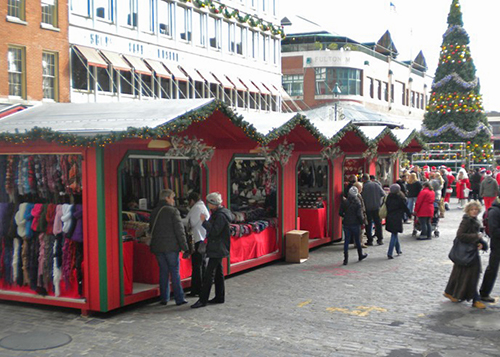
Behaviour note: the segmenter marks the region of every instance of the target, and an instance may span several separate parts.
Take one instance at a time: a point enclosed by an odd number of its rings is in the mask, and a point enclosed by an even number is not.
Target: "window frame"
[[[232,54],[235,54],[236,52],[235,31],[236,33],[235,27],[235,23],[228,21],[224,21],[224,26],[226,30],[225,32],[225,36],[227,35],[226,40],[227,38],[225,51]]]
[[[203,47],[207,47],[207,17],[206,13],[199,11],[193,11],[192,30],[194,41],[197,46]]]
[[[123,4],[119,9],[119,21],[121,24],[121,26],[129,28],[136,29],[138,25],[138,0],[128,0],[128,5]],[[123,15],[123,20],[122,18]]]
[[[42,27],[47,27],[58,28],[58,0],[41,0],[40,5],[41,3],[41,21]],[[44,7],[47,7],[52,8],[51,13],[46,13],[48,12],[44,11]],[[53,4],[48,4],[48,1],[49,2],[53,2]],[[44,3],[47,3],[45,6],[44,5]],[[51,20],[49,23],[49,19]]]
[[[15,18],[21,21],[25,21],[26,19],[26,0],[8,0],[7,7],[7,16],[9,16],[13,18]],[[14,14],[10,12],[14,9],[15,9],[18,14]],[[14,2],[18,3],[16,4],[12,3]]]
[[[9,93],[9,97],[14,97],[19,98],[26,99],[26,47],[10,45],[9,44],[7,52],[7,63],[8,77]],[[20,62],[21,66],[21,71],[11,71],[9,55],[11,52],[11,50],[17,50],[20,55],[20,59],[14,59],[14,61]],[[11,93],[11,87],[11,86],[20,85],[20,95]],[[19,77],[18,83],[11,83],[11,73]]]
[[[171,1],[167,0],[159,0],[158,5],[158,13],[157,15],[158,19],[157,23],[158,29],[158,33],[162,36],[168,37],[169,38],[173,38],[174,34],[175,18],[175,3]],[[163,16],[160,8],[162,3],[166,4],[165,5],[167,10],[167,14]],[[167,30],[162,30],[161,25],[165,25],[167,28]],[[166,20],[166,23],[161,21]]]
[[[214,50],[220,51],[222,46],[222,40],[221,42],[222,32],[222,21],[220,18],[213,16],[209,16],[207,20],[208,30],[207,34],[208,42],[208,47]],[[211,29],[215,31],[214,32],[215,37],[213,39],[211,36]],[[212,47],[212,40],[215,40],[214,44],[216,45]],[[213,29],[212,25],[214,25]]]
[[[114,5],[115,0],[93,0],[94,4],[94,15],[97,20],[110,23],[114,23],[115,20]],[[107,3],[107,7],[105,7],[105,9],[109,15],[110,16],[104,17],[98,16],[98,8],[96,2],[98,1],[102,1]],[[78,0],[81,1],[83,0]]]
[[[43,99],[50,99],[58,102],[59,94],[59,70],[58,72],[59,64],[59,57],[57,52],[47,51],[42,51],[42,83]],[[45,61],[45,56],[51,56],[53,59],[53,63],[52,65],[53,69],[53,73],[49,74],[45,74],[45,68],[43,65],[44,59]],[[46,93],[45,88],[45,79],[47,78],[52,79],[53,83],[52,89],[53,95],[52,97],[46,97],[45,94]]]
[[[286,92],[292,97],[303,96],[304,92],[303,90],[304,80],[304,75],[302,74],[297,74],[289,75],[283,74],[282,79],[282,85]],[[299,87],[299,89],[296,88]]]
[[[177,21],[178,38],[181,42],[190,43],[192,42],[192,33],[193,29],[192,24],[192,8],[183,6],[179,6],[176,8],[180,9],[181,14],[175,16],[175,19],[183,19],[183,21]],[[185,33],[185,40],[181,37]]]
[[[347,67],[315,67],[315,95],[318,96],[325,95],[330,96],[334,95],[333,90],[336,84],[338,84],[343,95],[362,95],[362,91],[361,70],[359,69]],[[378,86],[379,93],[381,94],[381,85]]]

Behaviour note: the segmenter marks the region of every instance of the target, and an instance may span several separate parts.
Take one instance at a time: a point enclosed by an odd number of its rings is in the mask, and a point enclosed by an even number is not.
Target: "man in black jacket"
[[[184,296],[184,292],[181,285],[179,251],[187,252],[188,248],[184,229],[178,209],[175,207],[175,194],[172,190],[168,189],[160,191],[159,202],[152,212],[150,222],[151,231],[152,237],[150,247],[151,252],[156,256],[158,262],[160,275],[159,280],[161,305],[166,305],[170,298],[169,279],[169,274],[171,277],[175,300],[177,305],[181,305],[187,303]]]
[[[482,177],[479,171],[479,168],[475,168],[474,173],[470,176],[471,192],[470,199],[474,200],[478,200],[480,199],[479,195],[481,179]]]
[[[222,198],[220,192],[209,193],[206,198],[211,214],[210,219],[206,220],[206,216],[202,213],[200,218],[203,222],[202,226],[206,229],[207,235],[207,241],[206,254],[209,259],[201,289],[200,298],[191,308],[197,308],[206,306],[209,303],[213,304],[225,302],[225,289],[222,259],[228,256],[230,251],[230,224],[233,220],[233,216],[231,212],[222,206]],[[213,281],[215,280],[215,296],[212,300],[208,300]]]
[[[483,281],[480,290],[481,300],[488,302],[495,302],[495,299],[490,296],[490,294],[494,286],[498,273],[500,262],[500,200],[498,197],[493,203],[491,207],[488,211],[488,226],[489,234],[491,239],[490,244],[491,251],[490,252],[489,262],[484,274]]]

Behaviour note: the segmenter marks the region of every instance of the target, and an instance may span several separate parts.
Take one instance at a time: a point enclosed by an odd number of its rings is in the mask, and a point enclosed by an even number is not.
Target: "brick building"
[[[20,0],[3,1],[0,7],[0,18],[6,20],[0,22],[0,37],[2,41],[0,46],[0,104],[4,107],[14,105],[28,105],[39,101],[56,102],[66,102],[70,101],[69,79],[68,13],[66,1],[48,0],[34,1]]]

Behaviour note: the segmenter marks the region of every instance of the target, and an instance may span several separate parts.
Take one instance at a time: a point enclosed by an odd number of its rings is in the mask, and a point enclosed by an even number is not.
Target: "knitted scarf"
[[[25,215],[28,205],[28,203],[21,203],[17,212],[15,216],[15,220],[17,227],[17,235],[23,239],[26,235],[26,222]]]
[[[58,235],[58,234],[62,233],[62,227],[63,227],[61,218],[63,214],[63,205],[57,205],[56,208],[55,214],[53,227],[53,231],[54,235]]]

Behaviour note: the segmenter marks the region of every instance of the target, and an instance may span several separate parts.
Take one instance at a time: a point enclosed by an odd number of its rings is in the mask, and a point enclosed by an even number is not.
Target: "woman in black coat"
[[[393,184],[390,188],[390,192],[386,199],[387,216],[386,221],[386,230],[391,232],[391,239],[387,253],[388,259],[393,259],[393,251],[395,247],[398,255],[402,253],[398,237],[398,233],[403,233],[403,224],[404,214],[406,213],[407,217],[411,216],[411,213],[407,206],[406,199],[402,193],[399,184]]]
[[[484,309],[486,306],[480,300],[477,287],[481,271],[481,264],[479,255],[478,253],[472,266],[462,266],[454,264],[444,295],[453,302],[457,302],[465,300],[469,301],[473,301],[473,307]],[[482,239],[483,235],[480,231],[481,227],[481,223],[477,218],[481,210],[481,204],[477,201],[471,201],[464,208],[465,213],[458,229],[456,237],[462,242],[474,245],[479,250],[488,250],[487,243]]]
[[[343,198],[340,209],[339,214],[343,218],[344,244],[344,258],[343,265],[348,265],[348,251],[351,238],[354,240],[357,248],[359,261],[365,259],[368,255],[363,253],[360,241],[360,226],[364,223],[361,203],[358,198],[358,190],[354,185],[349,189],[347,198]]]

